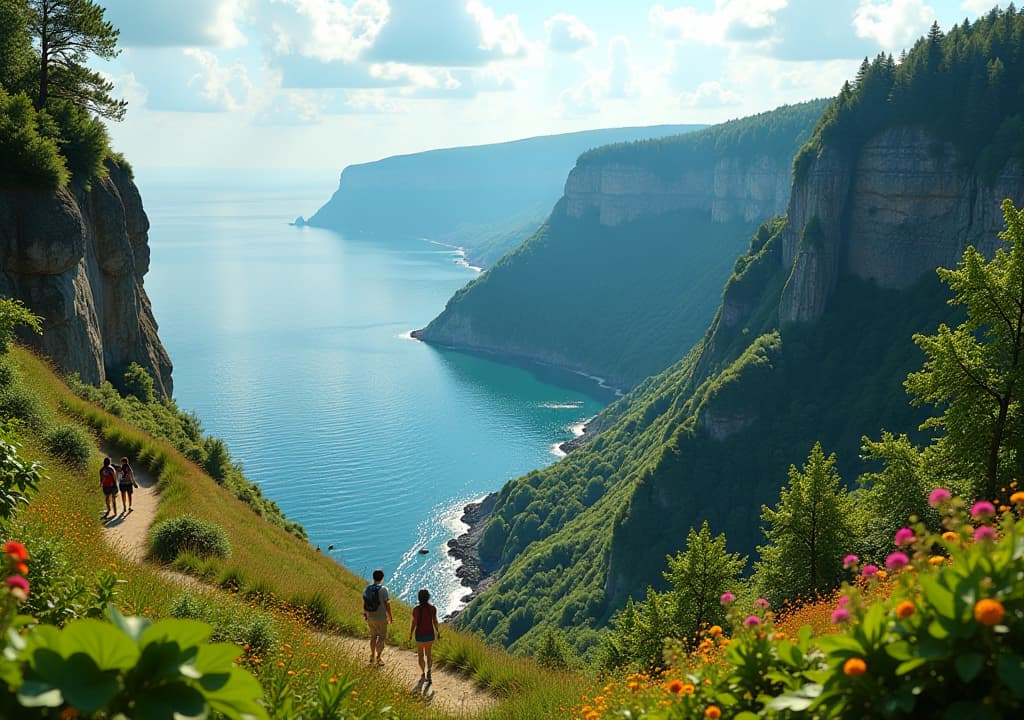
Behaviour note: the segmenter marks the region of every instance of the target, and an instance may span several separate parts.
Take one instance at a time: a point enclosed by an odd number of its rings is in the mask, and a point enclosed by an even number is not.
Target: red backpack
[[[103,487],[111,487],[115,485],[116,479],[116,473],[111,466],[105,466],[100,470],[101,478],[101,483]]]

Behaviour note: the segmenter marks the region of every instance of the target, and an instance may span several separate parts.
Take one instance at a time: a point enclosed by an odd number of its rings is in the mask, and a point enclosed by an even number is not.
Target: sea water
[[[337,183],[336,172],[168,170],[137,170],[136,176],[150,220],[151,269],[145,280],[163,340],[174,362],[174,394],[180,408],[196,412],[207,432],[225,439],[247,476],[307,530],[311,542],[364,578],[380,566],[392,591],[410,601],[420,587],[428,587],[445,613],[455,610],[465,592],[453,574],[457,563],[446,554],[446,541],[465,529],[460,520],[462,507],[520,475],[557,460],[556,444],[572,438],[580,423],[596,414],[611,397],[589,380],[562,373],[515,367],[480,357],[429,346],[408,337],[439,313],[450,295],[477,276],[457,251],[423,238],[383,238],[288,225],[300,214],[309,215],[327,199]]]

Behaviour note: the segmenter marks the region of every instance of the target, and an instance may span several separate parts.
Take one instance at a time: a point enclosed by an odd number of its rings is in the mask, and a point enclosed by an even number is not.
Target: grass
[[[49,453],[43,431],[26,427],[20,437],[22,456],[42,461],[46,476],[31,504],[21,512],[12,528],[12,538],[33,538],[56,545],[72,573],[90,582],[104,572],[115,573],[120,580],[116,601],[122,612],[155,618],[174,615],[196,617],[213,624],[217,637],[246,645],[245,662],[267,688],[277,682],[290,683],[297,694],[313,694],[321,676],[358,679],[349,702],[354,713],[375,713],[387,705],[402,718],[445,718],[445,712],[422,705],[385,675],[365,669],[362,656],[352,659],[318,633],[323,630],[360,637],[367,635],[361,607],[362,579],[281,528],[264,521],[169,444],[147,434],[75,395],[37,355],[16,347],[8,356],[17,368],[19,387],[34,400],[41,429],[64,423],[84,424],[95,441],[84,470]],[[230,558],[203,558],[187,552],[179,554],[172,568],[133,563],[107,545],[99,519],[103,504],[97,476],[104,452],[101,448],[128,456],[157,479],[160,499],[156,522],[189,514],[221,525],[233,548]],[[512,657],[472,636],[443,627],[443,641],[434,646],[437,663],[459,669],[495,694],[500,703],[479,717],[496,719],[562,717],[594,683],[581,675],[547,671],[528,658]],[[394,601],[395,624],[389,628],[389,643],[401,645],[411,621],[410,607]],[[170,569],[202,579],[185,591]]]

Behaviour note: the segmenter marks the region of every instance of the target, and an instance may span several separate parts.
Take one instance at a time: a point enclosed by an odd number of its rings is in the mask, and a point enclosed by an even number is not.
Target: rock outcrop
[[[153,376],[158,392],[172,394],[171,361],[159,338],[150,302],[142,283],[149,268],[148,222],[138,190],[126,168],[108,162],[109,176],[94,181],[90,190],[72,189],[53,191],[0,189],[0,294],[21,299],[33,311],[43,317],[43,336],[25,334],[22,339],[50,357],[63,372],[77,372],[84,381],[96,384],[118,376],[132,361],[142,365]]]
[[[1019,163],[1011,160],[991,184],[983,181],[962,162],[952,144],[938,142],[922,128],[906,127],[887,130],[865,143],[854,158],[845,158],[837,149],[826,146],[813,161],[805,177],[795,179],[783,239],[782,264],[792,269],[779,306],[781,323],[816,321],[821,316],[841,272],[875,282],[882,288],[904,289],[937,267],[955,267],[968,244],[991,256],[1003,221],[999,205],[1003,198],[1024,199],[1024,174]]]

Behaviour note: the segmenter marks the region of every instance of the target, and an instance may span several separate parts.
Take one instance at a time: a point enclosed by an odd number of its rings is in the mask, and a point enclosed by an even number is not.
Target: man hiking
[[[112,512],[116,517],[117,513],[117,496],[118,490],[116,469],[111,465],[111,458],[105,457],[103,461],[103,465],[99,472],[101,487],[104,494],[106,505],[105,520]]]
[[[370,665],[383,665],[381,654],[385,644],[388,623],[393,623],[393,619],[388,589],[382,585],[384,574],[381,569],[375,569],[372,574],[373,582],[364,589],[362,600],[363,604],[363,614],[368,623],[370,638]]]

